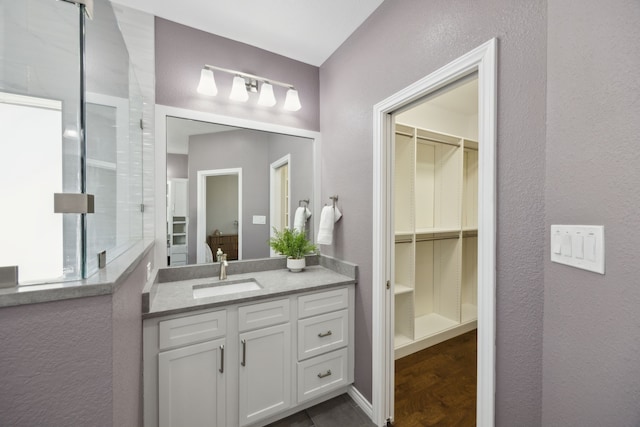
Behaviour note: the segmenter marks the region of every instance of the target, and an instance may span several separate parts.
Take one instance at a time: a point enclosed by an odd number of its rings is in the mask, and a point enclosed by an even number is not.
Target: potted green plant
[[[270,247],[276,252],[287,257],[287,268],[292,272],[299,272],[303,270],[306,264],[305,259],[305,255],[317,252],[317,247],[309,241],[304,233],[294,229],[285,228],[279,232],[274,226],[274,236],[270,238],[269,243]]]

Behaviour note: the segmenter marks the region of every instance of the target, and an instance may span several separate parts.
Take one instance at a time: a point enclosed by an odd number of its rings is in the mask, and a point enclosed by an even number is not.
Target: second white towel
[[[332,243],[334,223],[340,219],[342,215],[337,207],[330,206],[326,206],[322,208],[320,220],[317,240],[317,244],[326,245],[331,245]]]

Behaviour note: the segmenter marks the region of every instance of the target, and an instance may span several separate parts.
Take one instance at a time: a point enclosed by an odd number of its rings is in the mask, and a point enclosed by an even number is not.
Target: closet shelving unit
[[[477,324],[477,234],[478,142],[464,138],[397,123],[395,131],[395,211],[394,280],[395,310],[395,357],[400,358],[476,328]]]

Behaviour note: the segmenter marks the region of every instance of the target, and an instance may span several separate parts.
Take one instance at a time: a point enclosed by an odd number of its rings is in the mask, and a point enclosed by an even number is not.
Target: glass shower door
[[[17,266],[19,284],[78,279],[82,278],[81,214],[54,214],[53,193],[81,193],[80,115],[80,8],[74,4],[49,0],[0,0],[0,225],[0,267]]]

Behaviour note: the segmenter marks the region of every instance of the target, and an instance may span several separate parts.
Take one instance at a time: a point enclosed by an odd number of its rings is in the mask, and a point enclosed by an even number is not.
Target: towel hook
[[[336,195],[328,197],[331,199],[333,204],[333,208],[335,209],[338,199],[338,195]]]
[[[310,199],[302,199],[300,200],[299,201],[299,207],[302,207],[304,202],[304,207],[308,207],[310,202]]]

